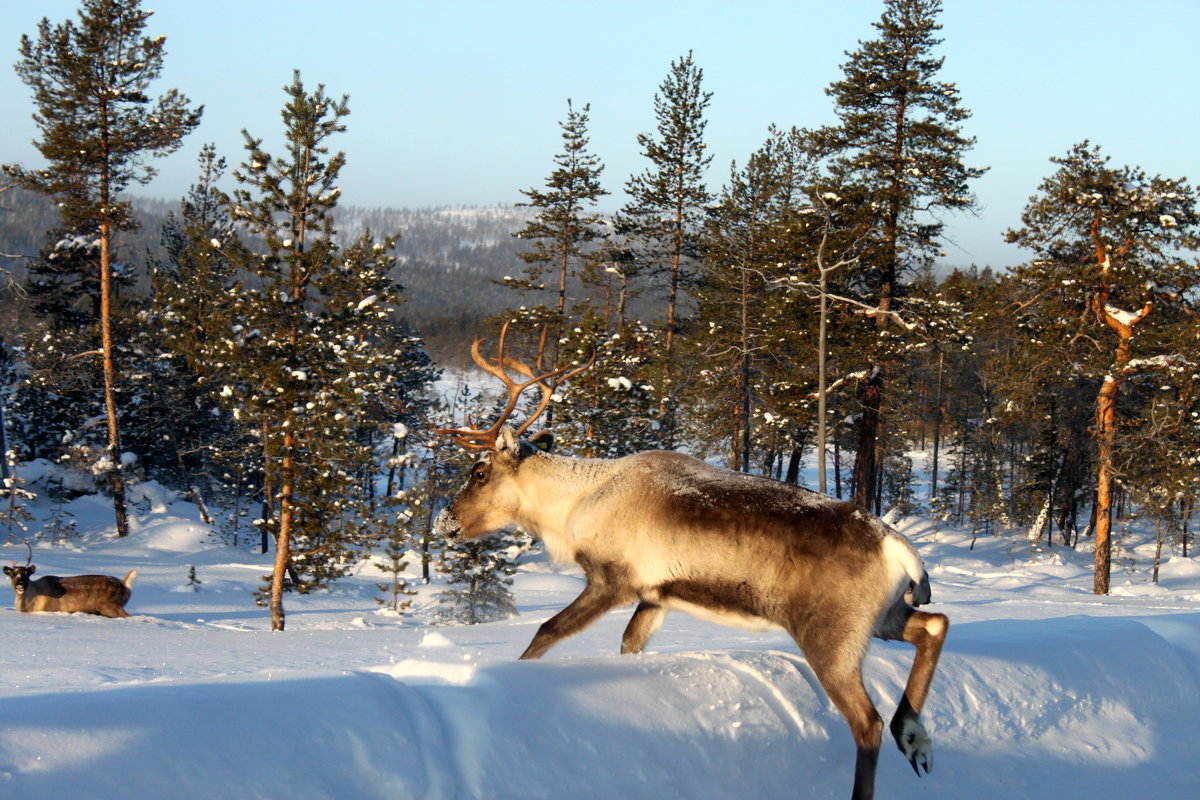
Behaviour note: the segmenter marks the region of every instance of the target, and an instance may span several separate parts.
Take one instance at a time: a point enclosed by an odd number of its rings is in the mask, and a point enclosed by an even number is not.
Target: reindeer
[[[918,776],[933,767],[931,741],[919,719],[950,623],[945,615],[915,610],[931,598],[927,574],[911,543],[874,516],[853,505],[790,484],[721,469],[677,452],[650,451],[616,459],[578,459],[549,454],[547,431],[528,441],[520,437],[546,408],[555,386],[591,365],[540,374],[506,354],[504,326],[495,363],[480,356],[478,338],[471,349],[476,363],[508,388],[508,406],[491,428],[438,429],[466,449],[481,452],[465,485],[436,519],[434,531],[452,538],[474,539],[516,525],[542,540],[554,562],[578,562],[587,577],[584,590],[571,604],[540,626],[521,658],[534,659],[618,606],[638,604],[622,636],[621,653],[639,653],[671,609],[732,626],[785,630],[795,641],[830,699],[847,720],[857,747],[852,799],[872,799],[883,723],[862,683],[861,665],[872,637],[910,642],[917,650],[905,690],[890,724],[891,734]],[[523,392],[534,385],[542,391],[540,407],[518,428],[506,424]],[[509,374],[510,368],[527,379],[519,383]]]
[[[26,541],[29,554],[25,566],[18,566],[14,560],[11,567],[3,566],[3,573],[10,577],[15,597],[15,609],[20,612],[80,612],[115,618],[129,616],[124,607],[131,594],[131,586],[138,572],[131,570],[121,579],[105,575],[87,575],[63,577],[47,576],[34,580],[29,580],[37,568],[32,563],[32,548]]]

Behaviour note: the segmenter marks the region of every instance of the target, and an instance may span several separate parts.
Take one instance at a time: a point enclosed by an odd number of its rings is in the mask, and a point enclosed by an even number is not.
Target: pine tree
[[[52,27],[48,19],[40,21],[38,41],[22,36],[17,73],[33,91],[37,113],[34,117],[42,136],[36,146],[49,165],[44,169],[6,168],[23,185],[58,199],[67,226],[94,226],[99,238],[99,321],[105,410],[108,431],[107,470],[113,494],[117,536],[127,533],[118,415],[113,329],[114,303],[112,249],[114,233],[134,227],[127,202],[119,199],[129,183],[147,183],[154,174],[143,158],[170,154],[199,122],[202,109],[190,109],[187,98],[172,89],[152,103],[145,92],[162,71],[165,38],[142,35],[150,13],[141,9],[139,0],[84,0],[77,26],[71,21]]]
[[[843,67],[845,77],[828,88],[839,122],[817,132],[817,140],[832,157],[832,171],[840,184],[861,186],[877,215],[874,245],[858,273],[860,296],[869,297],[881,313],[874,316],[875,326],[882,330],[890,325],[889,311],[899,310],[903,270],[919,268],[937,251],[944,227],[936,215],[940,210],[969,211],[976,204],[967,184],[985,171],[965,166],[962,159],[975,142],[960,131],[970,112],[961,106],[956,86],[937,79],[944,60],[932,54],[938,43],[940,0],[885,0],[885,11],[876,26],[879,38],[861,43]],[[877,473],[875,451],[883,398],[883,365],[889,358],[889,353],[865,353],[875,364],[873,379],[866,384],[855,473],[857,502],[869,508]]]
[[[199,334],[186,342],[192,364],[246,434],[257,436],[262,469],[265,528],[273,534],[278,549],[269,585],[269,603],[273,629],[284,629],[283,594],[286,585],[302,592],[345,574],[356,544],[368,541],[375,525],[372,473],[384,456],[376,449],[396,414],[417,397],[413,387],[429,378],[428,358],[419,352],[419,341],[396,326],[393,315],[403,296],[390,274],[396,260],[390,253],[393,240],[376,241],[368,231],[344,248],[337,241],[333,217],[344,153],[329,154],[329,138],[343,131],[349,101],[328,98],[322,85],[309,94],[296,72],[283,110],[285,155],[274,157],[246,132],[247,161],[234,174],[240,186],[230,196],[216,195],[244,236],[208,239],[203,225],[190,230],[194,279],[221,285]],[[219,255],[203,262],[197,254],[207,246]]]
[[[1025,294],[1019,307],[1036,341],[1072,353],[1071,366],[1095,385],[1094,441],[1097,455],[1096,539],[1094,592],[1106,595],[1110,587],[1112,509],[1122,388],[1136,375],[1174,369],[1195,370],[1197,334],[1194,294],[1200,283],[1200,265],[1192,259],[1200,244],[1196,192],[1182,180],[1151,177],[1139,168],[1111,167],[1098,148],[1083,141],[1064,156],[1051,159],[1059,168],[1041,186],[1022,214],[1022,228],[1008,231],[1006,239],[1034,251],[1035,259],[1015,272]]]
[[[603,218],[592,209],[600,197],[608,194],[601,186],[599,178],[604,166],[599,158],[588,151],[588,104],[577,112],[569,99],[566,121],[561,122],[563,149],[554,159],[556,167],[546,181],[544,190],[533,188],[521,191],[529,201],[521,204],[538,210],[520,232],[513,234],[519,239],[531,241],[534,249],[520,254],[528,265],[525,281],[513,284],[523,288],[541,286],[547,270],[555,277],[554,286],[557,292],[557,306],[541,316],[550,320],[553,347],[547,367],[554,369],[557,363],[558,344],[568,324],[567,297],[569,282],[578,275],[588,246],[603,236]]]
[[[661,443],[669,448],[674,446],[674,409],[678,390],[675,359],[675,341],[680,325],[680,290],[689,284],[699,259],[698,240],[703,211],[711,199],[703,178],[712,157],[706,152],[704,140],[705,123],[704,114],[712,94],[701,90],[703,71],[694,64],[691,52],[671,63],[670,71],[653,98],[658,134],[639,133],[637,141],[650,165],[642,174],[631,176],[625,187],[630,199],[616,221],[617,232],[630,240],[641,264],[637,271],[650,274],[653,279],[666,278],[667,298],[664,329],[660,394],[662,401]]]
[[[696,348],[704,366],[694,384],[695,397],[707,423],[700,428],[718,431],[728,442],[729,468],[749,473],[755,441],[755,415],[761,415],[773,381],[771,365],[786,358],[785,348],[780,347],[781,292],[771,285],[783,276],[785,231],[789,221],[787,203],[787,176],[774,146],[770,143],[749,157],[744,169],[733,164],[728,182],[711,210],[705,229],[704,260],[696,290],[697,320],[708,328],[697,333],[702,344]]]
[[[144,330],[153,331],[156,371],[155,390],[148,396],[157,406],[152,415],[163,429],[158,437],[147,437],[163,453],[158,459],[175,481],[197,502],[201,491],[215,488],[207,476],[216,469],[216,454],[240,437],[230,414],[222,408],[207,384],[200,363],[211,332],[230,325],[221,302],[227,286],[234,280],[232,264],[221,252],[222,243],[233,239],[233,226],[220,202],[217,184],[225,170],[225,160],[218,157],[213,144],[204,145],[198,158],[199,180],[181,200],[179,213],[170,212],[161,232],[166,259],[153,265],[151,306],[141,315]]]

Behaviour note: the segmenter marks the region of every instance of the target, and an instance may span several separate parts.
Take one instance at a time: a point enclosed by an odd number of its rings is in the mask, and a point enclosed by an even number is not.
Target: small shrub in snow
[[[511,535],[504,534],[483,539],[457,543],[447,547],[442,556],[442,567],[451,587],[438,594],[438,606],[434,612],[436,621],[444,623],[477,624],[505,619],[517,615],[511,588],[513,580],[511,576],[516,572],[516,556],[526,547]]]

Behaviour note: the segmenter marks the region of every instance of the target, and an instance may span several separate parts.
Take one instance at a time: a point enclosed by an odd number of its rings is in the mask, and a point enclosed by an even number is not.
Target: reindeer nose
[[[432,533],[436,536],[442,536],[449,540],[454,540],[461,534],[461,526],[458,520],[451,512],[450,508],[448,507],[440,511],[433,524]]]

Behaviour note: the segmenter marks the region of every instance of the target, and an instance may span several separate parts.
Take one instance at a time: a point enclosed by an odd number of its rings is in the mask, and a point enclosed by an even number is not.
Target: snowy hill
[[[437,586],[425,587],[411,617],[377,612],[374,570],[366,565],[331,591],[286,599],[288,631],[271,634],[266,613],[250,599],[270,558],[218,544],[188,505],[154,490],[145,494],[130,538],[112,541],[108,504],[88,496],[70,503],[80,533],[67,547],[44,542],[33,548],[40,574],[139,573],[125,619],[15,612],[6,586],[0,608],[0,797],[193,798],[709,798],[840,798],[848,796],[855,752],[847,729],[787,636],[726,629],[673,614],[642,656],[615,655],[629,609],[615,612],[536,663],[514,661],[538,626],[582,588],[582,575],[532,558],[516,578],[517,618],[474,627],[429,627],[423,621]],[[919,779],[887,740],[880,758],[878,798],[1200,798],[1200,767],[1194,752],[1200,714],[1200,562],[1176,557],[1164,564],[1160,587],[1147,583],[1145,552],[1129,547],[1133,566],[1115,574],[1112,597],[1090,595],[1089,554],[1060,549],[1031,553],[1008,538],[983,539],[969,551],[970,537],[915,517],[898,522],[930,567],[936,607],[954,622],[924,718],[935,743],[934,771]],[[899,697],[912,655],[905,645],[875,643],[865,667],[868,688],[886,720]],[[24,563],[24,544],[0,546],[0,558]],[[191,566],[202,584],[187,585]]]

